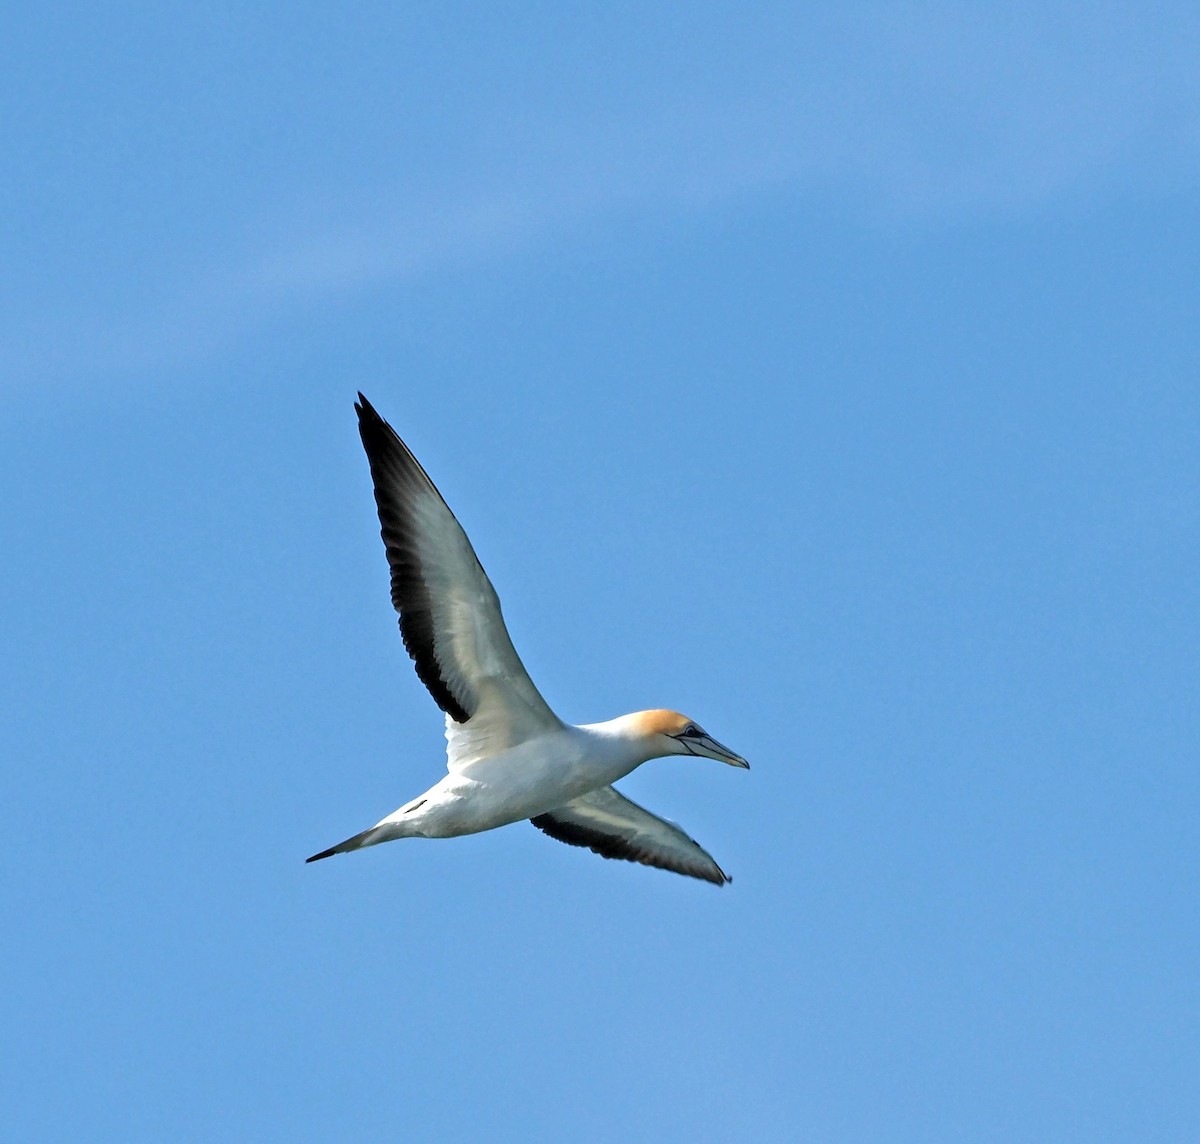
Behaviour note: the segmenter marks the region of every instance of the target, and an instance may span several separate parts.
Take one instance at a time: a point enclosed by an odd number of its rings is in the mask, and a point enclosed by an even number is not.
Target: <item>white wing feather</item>
[[[360,393],[360,431],[370,464],[385,545],[392,574],[392,599],[400,618],[401,633],[418,674],[447,715],[448,766],[451,771],[562,726],[531,680],[513,646],[501,613],[499,599],[461,526],[417,460],[391,428]]]

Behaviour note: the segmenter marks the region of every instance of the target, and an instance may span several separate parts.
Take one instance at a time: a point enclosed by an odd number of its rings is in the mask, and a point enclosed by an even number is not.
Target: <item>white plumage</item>
[[[420,678],[445,713],[449,772],[434,786],[369,829],[307,860],[311,861],[395,839],[471,834],[528,818],[548,835],[609,857],[636,861],[721,884],[730,880],[710,855],[676,825],[657,817],[620,795],[611,785],[651,758],[680,754],[712,758],[741,768],[749,765],[678,712],[656,709],[584,726],[566,725],[554,714],[529,677],[508,636],[497,596],[461,526],[413,455],[362,394],[358,398],[359,429],[370,465],[402,637]]]

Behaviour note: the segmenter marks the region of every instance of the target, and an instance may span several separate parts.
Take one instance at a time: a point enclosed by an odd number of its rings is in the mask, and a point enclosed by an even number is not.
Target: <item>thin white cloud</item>
[[[1033,7],[996,9],[986,18],[955,5],[902,11],[888,5],[845,18],[826,32],[822,54],[774,52],[763,65],[724,81],[647,91],[640,110],[522,121],[518,162],[497,164],[495,140],[460,169],[419,190],[403,181],[384,193],[338,186],[339,209],[298,212],[289,226],[273,219],[271,239],[254,248],[227,251],[213,268],[154,305],[135,327],[114,318],[86,348],[86,360],[132,370],[212,351],[267,321],[332,298],[408,281],[570,236],[575,228],[614,225],[626,214],[712,212],[764,191],[820,198],[833,194],[873,225],[941,225],[1049,209],[1072,196],[1138,192],[1195,184],[1200,174],[1200,81],[1192,64],[1200,21],[1159,28],[1146,16],[1093,6],[1070,18]]]

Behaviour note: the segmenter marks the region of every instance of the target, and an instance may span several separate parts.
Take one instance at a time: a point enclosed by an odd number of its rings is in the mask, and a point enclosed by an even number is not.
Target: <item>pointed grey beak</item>
[[[693,754],[709,757],[735,767],[749,769],[749,764],[745,759],[706,734],[702,736],[682,740]]]

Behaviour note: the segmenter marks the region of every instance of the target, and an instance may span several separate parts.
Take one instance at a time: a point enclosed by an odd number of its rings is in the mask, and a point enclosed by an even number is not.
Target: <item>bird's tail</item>
[[[394,835],[390,833],[381,825],[377,825],[362,832],[328,849],[313,855],[305,860],[309,863],[338,854],[353,851],[389,840]]]

